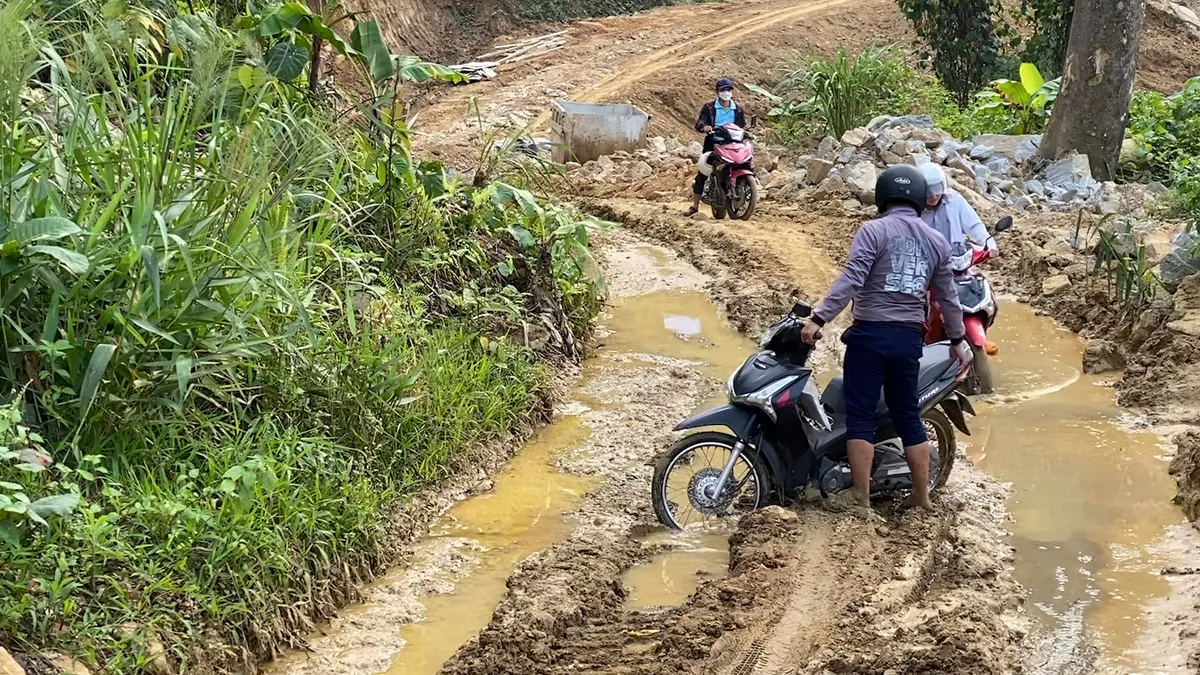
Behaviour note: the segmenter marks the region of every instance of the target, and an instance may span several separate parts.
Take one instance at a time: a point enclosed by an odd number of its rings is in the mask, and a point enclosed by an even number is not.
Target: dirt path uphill
[[[478,124],[475,116],[466,114],[474,98],[485,127],[546,132],[550,100],[558,98],[596,102],[634,101],[652,115],[652,134],[690,139],[696,136],[691,127],[699,107],[711,94],[712,82],[725,75],[742,82],[773,82],[790,53],[827,54],[843,43],[849,48],[907,39],[907,27],[891,0],[742,0],[720,4],[666,7],[633,16],[581,21],[566,27],[566,48],[501,71],[498,79],[437,94],[418,112],[414,146],[440,156],[451,165],[467,166],[478,157]]]

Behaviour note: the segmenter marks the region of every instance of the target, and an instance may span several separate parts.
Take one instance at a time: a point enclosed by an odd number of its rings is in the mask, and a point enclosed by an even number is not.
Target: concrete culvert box
[[[554,161],[561,163],[572,161],[582,163],[621,151],[630,151],[645,144],[649,115],[635,106],[626,104],[595,104],[556,100],[552,102],[551,139],[554,145],[552,155]]]

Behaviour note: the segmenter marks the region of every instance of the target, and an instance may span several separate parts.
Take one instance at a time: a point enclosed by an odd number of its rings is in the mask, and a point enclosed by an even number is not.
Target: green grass
[[[31,3],[0,6],[0,395],[0,644],[33,660],[53,649],[107,673],[142,673],[153,658],[166,658],[183,672],[250,664],[288,645],[354,595],[353,584],[377,572],[387,551],[388,515],[413,489],[443,479],[473,448],[529,430],[548,410],[547,358],[574,357],[605,291],[587,247],[590,231],[603,224],[531,194],[544,174],[504,152],[484,157],[486,179],[468,185],[411,155],[397,79],[367,83],[379,96],[339,111],[306,90],[307,73],[285,82],[273,75],[263,55],[294,34],[263,41],[206,19],[114,3],[83,3],[66,16]],[[523,343],[524,326],[549,323],[575,341],[535,353]],[[403,78],[435,69],[412,66]]]
[[[976,109],[959,107],[952,94],[934,77],[928,76],[909,65],[912,56],[898,47],[872,47],[854,55],[842,48],[832,58],[793,57],[787,73],[771,91],[755,90],[771,98],[776,105],[768,115],[773,139],[784,145],[801,145],[816,137],[832,135],[838,138],[847,130],[867,124],[872,118],[881,115],[930,114],[937,125],[960,139],[987,132],[1004,121],[980,115]]]

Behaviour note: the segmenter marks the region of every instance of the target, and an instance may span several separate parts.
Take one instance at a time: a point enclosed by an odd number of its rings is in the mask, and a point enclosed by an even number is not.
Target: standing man
[[[875,439],[876,415],[881,387],[895,427],[902,439],[914,487],[906,505],[932,510],[929,492],[929,444],[920,415],[918,396],[919,361],[922,355],[926,297],[932,283],[955,357],[961,363],[969,363],[972,353],[965,342],[961,308],[953,285],[949,244],[919,218],[926,201],[926,183],[916,168],[898,164],[884,171],[876,182],[876,204],[881,217],[863,224],[853,239],[847,264],[801,334],[805,342],[813,346],[821,337],[821,329],[853,302],[853,324],[841,337],[845,344],[844,379],[848,455],[854,488],[835,497],[834,507],[869,507],[871,473]]]
[[[713,151],[716,139],[713,131],[730,123],[745,128],[745,117],[741,107],[733,100],[734,82],[726,77],[716,82],[717,100],[705,104],[701,110],[695,125],[697,131],[706,134],[701,155]],[[698,171],[693,184],[693,199],[691,208],[684,213],[689,217],[698,213],[707,177]]]

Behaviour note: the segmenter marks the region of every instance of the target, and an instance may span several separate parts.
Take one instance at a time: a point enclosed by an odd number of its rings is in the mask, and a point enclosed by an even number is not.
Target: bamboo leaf
[[[50,306],[45,319],[41,336],[41,340],[46,343],[53,342],[57,334],[60,315],[60,307],[62,295],[55,293],[51,301]]]
[[[181,404],[186,398],[186,394],[189,384],[193,363],[192,359],[180,356],[175,362],[176,376],[178,384],[179,399]]]
[[[56,246],[44,245],[35,245],[24,249],[31,254],[40,254],[52,257],[59,261],[64,268],[76,275],[86,274],[90,266],[90,262],[87,256],[81,253]]]
[[[100,385],[109,363],[116,350],[116,346],[111,344],[100,344],[94,350],[89,362],[80,391],[80,408],[85,414],[89,410]]]
[[[60,240],[67,237],[78,234],[83,231],[74,222],[60,217],[46,217],[26,221],[12,225],[5,240],[7,242],[16,242],[22,245],[40,241]]]
[[[141,255],[145,270],[146,276],[151,286],[153,296],[156,308],[161,307],[161,278],[157,255],[153,247],[144,244],[141,248]]]

